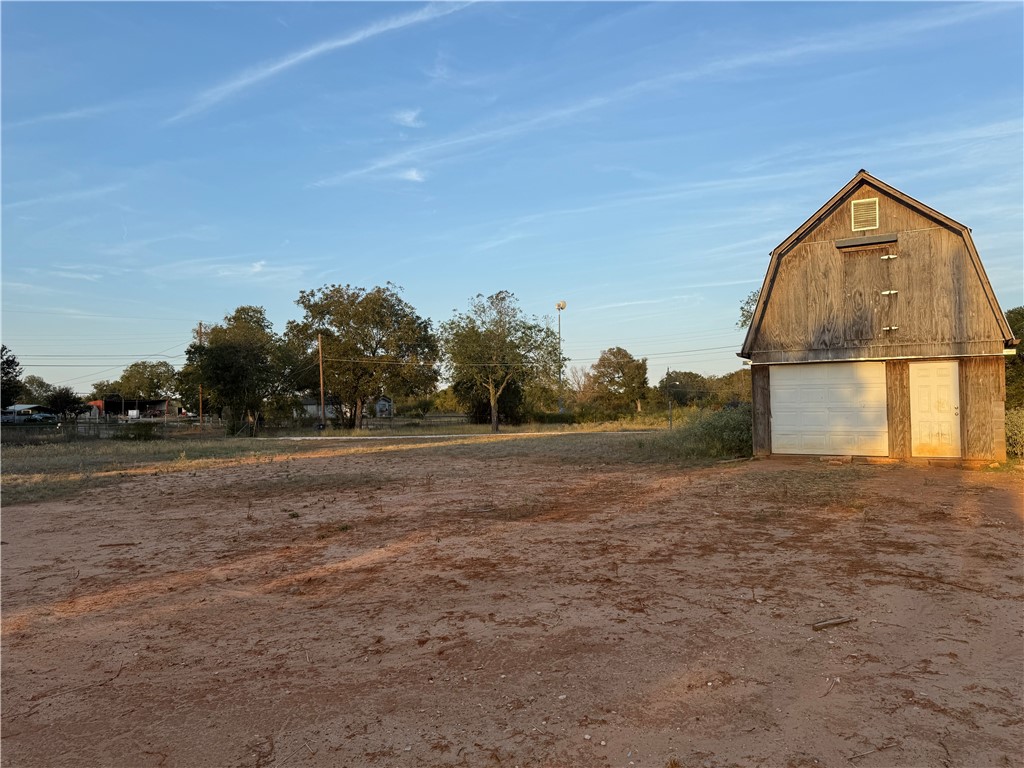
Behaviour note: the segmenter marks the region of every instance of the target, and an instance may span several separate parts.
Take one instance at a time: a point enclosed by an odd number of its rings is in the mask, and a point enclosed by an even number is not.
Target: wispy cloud
[[[961,24],[991,14],[1013,9],[1013,5],[985,4],[972,6],[960,6],[936,12],[916,13],[878,24],[869,24],[828,35],[788,41],[780,45],[708,60],[695,66],[641,79],[601,94],[543,111],[507,119],[503,124],[489,126],[418,145],[375,160],[362,167],[325,177],[313,182],[312,187],[332,187],[399,166],[453,157],[459,152],[513,139],[522,135],[560,125],[606,107],[684,84],[760,70],[765,67],[790,65],[809,58],[882,48],[904,42],[907,37]],[[446,65],[439,59],[434,68],[444,71]]]
[[[527,233],[517,232],[511,232],[493,237],[481,243],[475,247],[475,251],[480,251],[491,250],[523,239],[528,237]]]
[[[177,232],[153,237],[130,240],[126,239],[119,243],[97,249],[97,253],[107,256],[129,257],[141,253],[148,252],[151,246],[163,243],[184,240],[195,242],[213,242],[217,240],[217,235],[213,228],[204,226],[195,228],[189,231]]]
[[[257,65],[213,87],[199,93],[190,104],[164,122],[172,123],[208,110],[226,99],[249,89],[294,67],[331,52],[360,43],[386,33],[430,21],[464,9],[468,3],[432,3],[416,11],[407,14],[386,18],[339,37],[324,41],[276,60]]]
[[[95,272],[84,272],[73,266],[69,267],[54,266],[56,267],[48,272],[49,276],[57,278],[62,277],[77,280],[83,280],[91,282],[99,282],[104,276]]]
[[[117,108],[117,104],[106,104],[38,115],[20,120],[4,123],[5,129],[11,129],[47,123],[72,121],[93,118],[110,112]]]
[[[421,109],[408,109],[406,110],[399,110],[392,114],[392,120],[399,125],[404,127],[413,128],[423,127],[426,124],[420,119]]]
[[[374,161],[361,168],[327,177],[311,183],[313,187],[326,187],[339,185],[357,177],[369,175],[415,161],[424,161],[451,153],[455,150],[514,137],[530,131],[558,123],[581,113],[609,103],[609,97],[597,97],[576,104],[551,110],[493,127],[422,144]]]
[[[147,273],[165,279],[176,276],[183,280],[193,280],[197,277],[227,278],[265,283],[301,277],[307,270],[306,266],[290,262],[273,265],[263,254],[249,254],[239,254],[225,258],[218,257],[212,258],[187,259],[156,264],[146,269]]]
[[[57,193],[4,204],[4,208],[10,210],[19,209],[39,205],[76,201],[100,197],[124,188],[125,184],[113,184],[90,188]]]
[[[421,183],[426,181],[426,175],[417,168],[410,168],[397,173],[397,178],[402,180]]]

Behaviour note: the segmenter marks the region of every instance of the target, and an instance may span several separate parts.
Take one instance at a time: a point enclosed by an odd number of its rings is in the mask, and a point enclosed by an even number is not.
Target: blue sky
[[[647,360],[652,384],[669,368],[718,375],[739,368],[738,304],[763,278],[770,252],[861,168],[970,227],[1003,310],[1024,304],[1024,83],[1024,6],[1020,3],[154,3],[2,3],[2,337],[29,373],[82,392],[136,360],[168,360],[179,366],[197,322],[214,323],[241,304],[263,305],[278,331],[299,315],[298,292],[334,283],[370,288],[392,281],[421,315],[441,323],[472,296],[510,289],[528,314],[555,317],[555,302],[565,300],[563,343],[572,366],[589,367],[603,350],[618,345]]]

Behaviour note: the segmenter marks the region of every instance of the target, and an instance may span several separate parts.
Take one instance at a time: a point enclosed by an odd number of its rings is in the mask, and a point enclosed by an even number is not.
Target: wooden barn
[[[875,456],[896,458],[939,457],[1002,462],[1006,458],[1004,413],[1005,383],[1004,352],[1017,344],[996,299],[968,228],[862,171],[773,251],[740,356],[751,362],[754,412],[753,437],[755,455],[788,454]]]

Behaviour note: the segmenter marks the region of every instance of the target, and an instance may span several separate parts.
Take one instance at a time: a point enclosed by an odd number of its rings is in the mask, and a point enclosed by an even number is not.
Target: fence
[[[182,420],[139,419],[133,420],[109,419],[71,421],[58,424],[4,424],[0,432],[0,442],[7,444],[26,444],[68,441],[78,439],[131,439],[135,436],[149,435],[155,437],[219,436],[223,434],[223,425],[220,419],[204,418],[203,423],[199,423],[198,419]]]

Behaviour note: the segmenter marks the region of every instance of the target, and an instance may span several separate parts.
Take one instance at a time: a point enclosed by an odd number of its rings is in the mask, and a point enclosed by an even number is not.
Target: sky
[[[337,283],[367,288],[394,283],[420,315],[440,325],[477,295],[511,290],[525,313],[557,327],[559,300],[563,351],[572,367],[589,368],[606,348],[621,347],[647,362],[652,385],[670,369],[718,376],[740,368],[739,304],[764,278],[770,252],[862,169],[969,227],[1003,310],[1024,303],[1024,4],[1009,3],[655,3],[5,2],[0,6],[2,338],[29,374],[83,393],[140,359],[181,365],[198,323],[215,324],[240,305],[262,305],[278,333],[300,315],[298,293]]]

